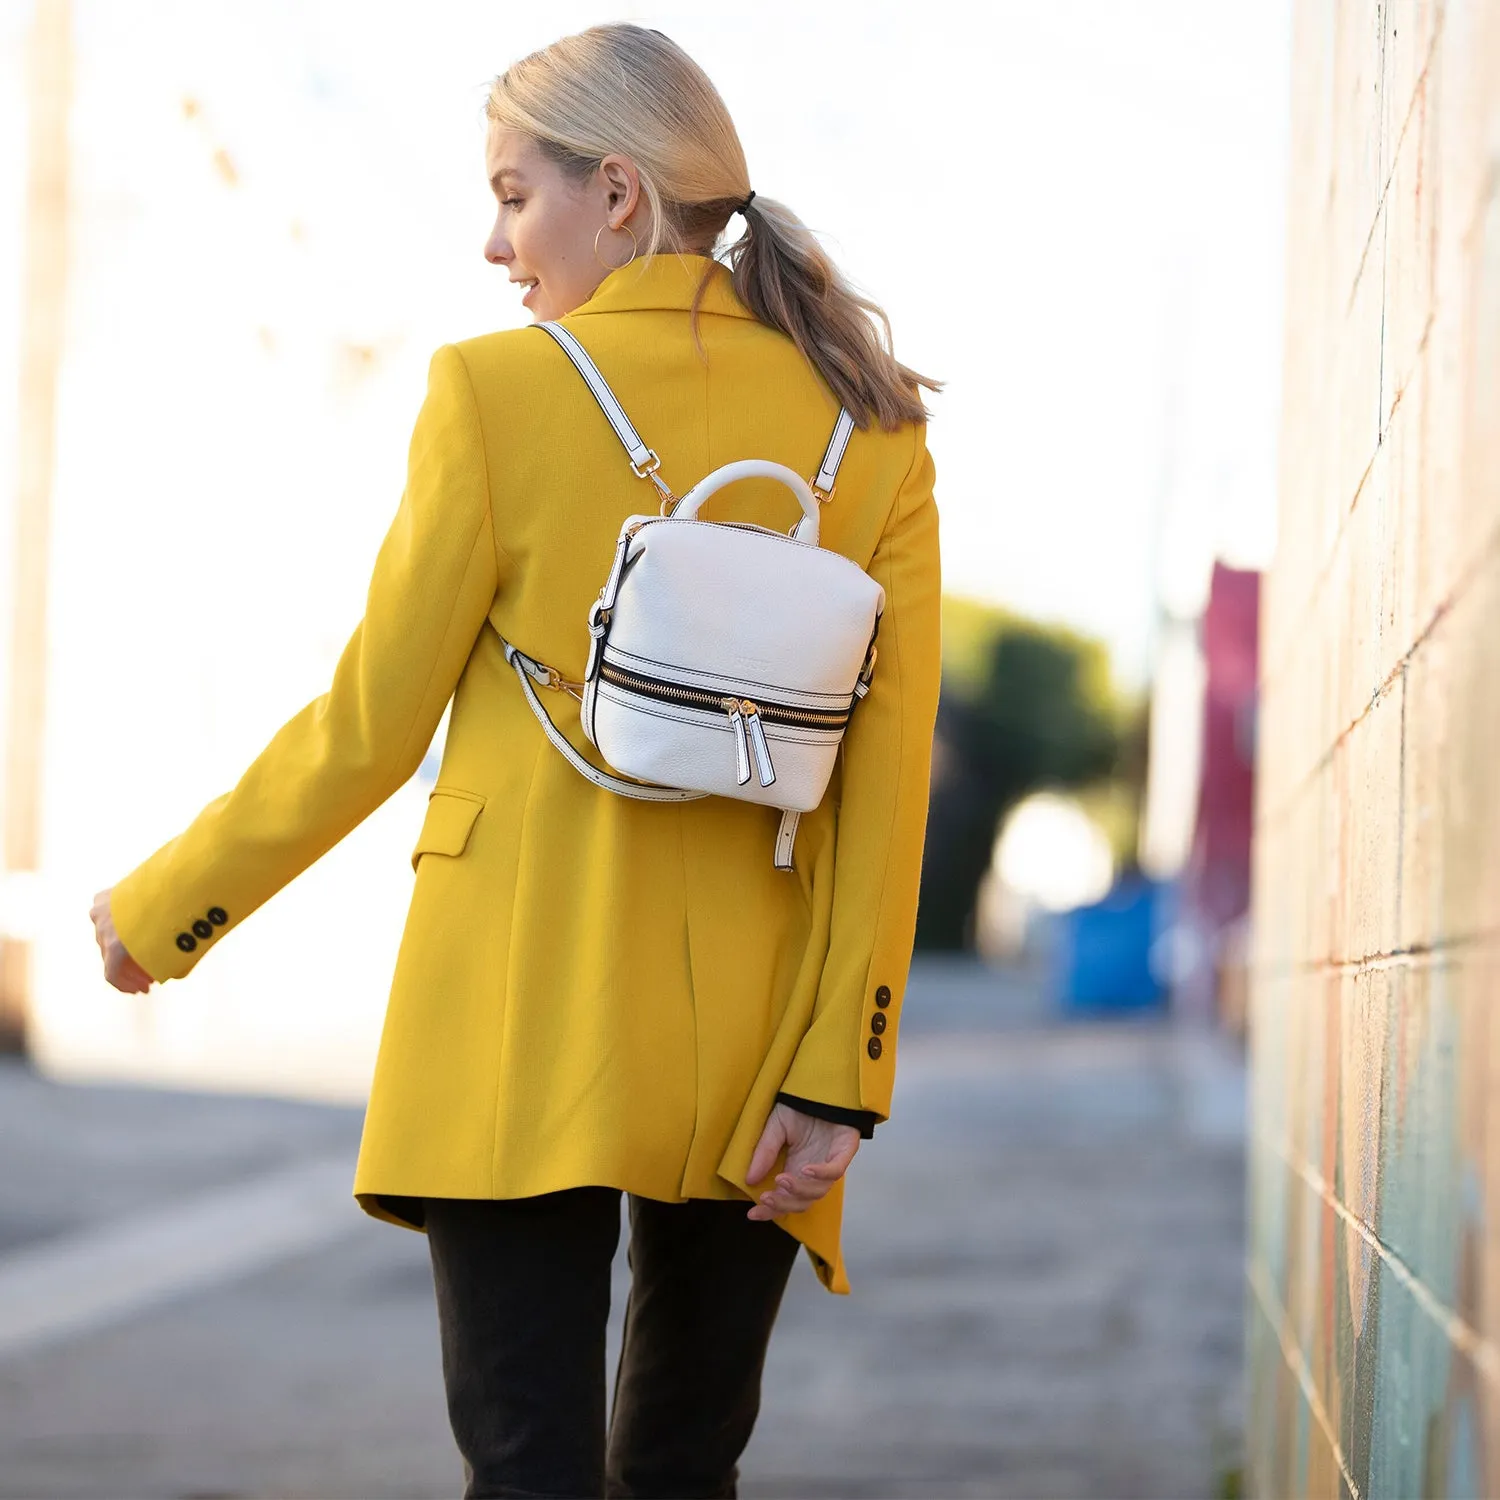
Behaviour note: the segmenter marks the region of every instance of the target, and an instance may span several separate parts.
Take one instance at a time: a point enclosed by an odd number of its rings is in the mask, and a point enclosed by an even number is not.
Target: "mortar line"
[[[1350,1471],[1339,1440],[1333,1430],[1329,1416],[1313,1380],[1305,1358],[1290,1328],[1289,1316],[1276,1295],[1266,1282],[1262,1268],[1252,1260],[1246,1260],[1246,1278],[1277,1338],[1284,1361],[1296,1377],[1309,1407],[1323,1432],[1333,1454],[1343,1480],[1354,1500],[1360,1500],[1360,1491]]]
[[[1433,1294],[1399,1254],[1392,1249],[1357,1215],[1338,1199],[1319,1170],[1299,1157],[1288,1141],[1267,1130],[1252,1129],[1252,1137],[1276,1152],[1336,1214],[1355,1230],[1426,1313],[1471,1360],[1479,1371],[1492,1381],[1500,1385],[1500,1350]]]
[[[1440,10],[1435,20],[1433,33],[1409,99],[1393,153],[1391,170],[1383,183],[1351,290],[1345,313],[1352,307],[1365,257],[1396,170],[1396,164],[1418,102],[1427,88],[1432,65],[1443,30],[1445,13]],[[1343,512],[1330,549],[1308,594],[1299,607],[1299,621],[1311,612],[1343,534],[1345,517],[1354,509],[1374,461],[1374,454],[1356,484],[1354,494]],[[1413,356],[1419,356],[1426,346],[1435,315],[1435,297],[1429,307],[1423,331]],[[1387,420],[1377,424],[1377,454],[1404,392],[1404,384]],[[1461,238],[1467,242],[1473,227],[1471,223],[1462,233]],[[1294,648],[1288,645],[1278,668]],[[1295,641],[1299,635],[1295,631],[1287,640]],[[1481,193],[1481,201],[1487,201],[1488,195]]]
[[[1428,76],[1442,30],[1445,13],[1440,9],[1435,19],[1433,34],[1428,43],[1427,51],[1413,85],[1392,151],[1389,170],[1384,172],[1370,229],[1363,247],[1353,283],[1355,290],[1373,237],[1374,228],[1386,203],[1398,167],[1400,155],[1418,101],[1427,87]],[[1384,20],[1386,6],[1380,6],[1382,27],[1380,68],[1383,123],[1385,96],[1385,31]],[[1346,315],[1352,306],[1355,294],[1353,290],[1345,310]]]
[[[1258,820],[1259,827],[1286,814],[1330,761],[1334,752],[1373,710],[1387,693],[1396,675],[1405,672],[1415,654],[1427,641],[1437,627],[1500,551],[1500,521],[1481,543],[1467,566],[1455,580],[1448,594],[1437,605],[1406,651],[1398,658],[1361,711],[1335,738],[1314,764],[1298,781],[1281,804]]]
[[[1500,930],[1482,929],[1470,934],[1462,934],[1438,943],[1409,945],[1379,953],[1343,959],[1323,958],[1292,961],[1280,966],[1252,966],[1252,974],[1259,978],[1295,977],[1299,975],[1336,974],[1356,975],[1398,968],[1414,970],[1440,968],[1449,957],[1492,942],[1500,935]]]
[[[1356,509],[1388,433],[1405,396],[1410,380],[1409,376],[1397,391],[1383,430],[1377,432],[1377,441],[1358,480],[1348,504],[1341,509],[1333,540],[1308,590],[1295,608],[1296,629],[1289,632],[1274,663],[1268,655],[1257,677],[1257,688],[1261,689],[1274,676],[1278,677],[1296,650],[1305,633],[1307,620],[1312,615],[1334,564],[1350,518]],[[1429,311],[1412,354],[1413,368],[1426,350],[1435,321],[1435,304]]]
[[[1405,381],[1398,391],[1389,417],[1377,423],[1377,441],[1374,452],[1357,482],[1349,504],[1341,513],[1332,543],[1307,594],[1298,608],[1296,619],[1300,627],[1305,627],[1306,618],[1313,613],[1344,536],[1347,518],[1356,507],[1380,449],[1405,393]],[[1444,28],[1445,14],[1439,10],[1421,67],[1413,86],[1400,127],[1389,173],[1385,177],[1360,262],[1361,269],[1392,182],[1394,178],[1401,147],[1408,132],[1417,104],[1428,86],[1431,69]],[[1436,298],[1429,307],[1422,333],[1413,355],[1414,363],[1425,350],[1435,320]],[[1294,643],[1303,637],[1306,629],[1298,628],[1290,633],[1276,663],[1277,678],[1296,647]],[[1408,649],[1402,664],[1408,659],[1415,647],[1455,598],[1456,592],[1436,610],[1416,642]],[[1294,790],[1293,797],[1322,769],[1326,761],[1326,754],[1310,770]],[[1257,685],[1261,692],[1271,675],[1269,662]],[[1351,307],[1360,273],[1356,272],[1349,302]],[[1472,229],[1472,225],[1460,235],[1466,243]],[[1480,193],[1481,203],[1487,202],[1489,194]],[[1384,323],[1384,299],[1382,299],[1382,331]],[[1384,28],[1382,28],[1382,60],[1384,45]],[[1490,177],[1496,174],[1496,169],[1491,169]]]

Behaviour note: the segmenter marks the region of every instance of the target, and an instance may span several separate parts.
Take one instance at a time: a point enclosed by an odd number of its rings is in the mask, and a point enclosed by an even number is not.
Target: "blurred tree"
[[[957,949],[972,946],[975,905],[1001,819],[1023,798],[1042,788],[1075,789],[1099,784],[1137,758],[1124,752],[1136,736],[1110,680],[1107,652],[1102,643],[1059,626],[1043,625],[971,600],[944,599],[944,675],[938,710],[932,791],[922,875],[916,942],[920,949]],[[1118,856],[1133,854],[1133,818],[1119,811],[1132,800],[1115,792],[1104,799],[1114,812],[1105,822]]]

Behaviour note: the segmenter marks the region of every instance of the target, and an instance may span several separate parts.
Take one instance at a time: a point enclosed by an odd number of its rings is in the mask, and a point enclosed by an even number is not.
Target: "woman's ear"
[[[639,177],[635,166],[626,156],[611,153],[601,160],[598,170],[607,192],[606,204],[608,216],[613,220],[618,209],[622,211],[618,222],[623,224],[634,212],[639,199]]]

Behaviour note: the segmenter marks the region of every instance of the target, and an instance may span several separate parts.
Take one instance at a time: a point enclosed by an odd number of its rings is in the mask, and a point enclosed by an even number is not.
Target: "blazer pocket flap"
[[[486,800],[479,794],[448,788],[435,788],[429,795],[429,802],[421,831],[411,857],[412,868],[416,869],[420,856],[425,853],[435,853],[458,857],[465,851],[473,826]]]

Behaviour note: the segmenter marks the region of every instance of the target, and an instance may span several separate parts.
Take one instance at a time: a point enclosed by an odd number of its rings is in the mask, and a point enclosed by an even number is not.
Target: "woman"
[[[889,1112],[897,1025],[913,938],[939,672],[938,522],[919,386],[938,387],[895,361],[857,298],[790,210],[751,192],[742,150],[723,102],[703,72],[661,32],[614,24],[566,38],[514,65],[491,86],[485,166],[499,206],[485,252],[539,319],[561,319],[591,354],[678,492],[723,462],[755,455],[813,473],[842,403],[858,422],[822,520],[821,543],[853,559],[886,589],[877,670],[853,716],[823,804],[802,817],[790,874],[772,866],[773,809],[727,798],[641,804],[591,785],[546,741],[505,658],[502,638],[577,681],[587,658],[586,615],[606,574],[622,517],[657,507],[656,489],[632,475],[595,400],[551,337],[527,327],[439,348],[412,440],[407,487],[374,569],[365,612],[325,693],[281,728],[233,789],[95,902],[108,979],[127,993],[183,976],[240,923],[412,776],[452,698],[444,755],[413,856],[415,887],[394,977],[353,1190],[366,1213],[427,1232],[435,1272],[449,1410],[473,1495],[729,1495],[755,1419],[766,1344],[799,1242],[828,1290],[848,1291],[840,1245],[842,1178],[860,1143]],[[622,1191],[630,1195],[632,1285],[610,1429],[605,1433],[604,1327]],[[716,515],[787,528],[786,490],[753,479],[712,502]],[[559,691],[553,718],[579,753],[593,755],[570,697]],[[746,225],[724,264],[712,255],[734,212]]]

